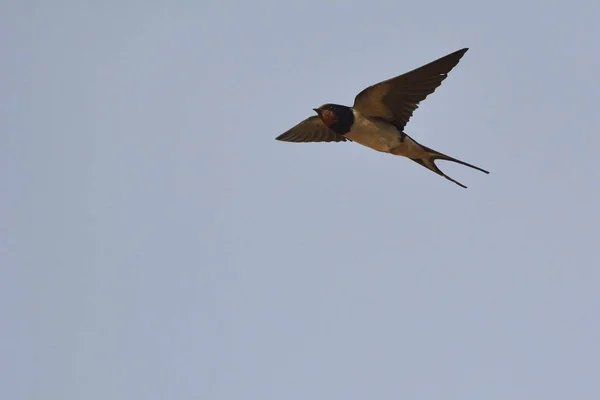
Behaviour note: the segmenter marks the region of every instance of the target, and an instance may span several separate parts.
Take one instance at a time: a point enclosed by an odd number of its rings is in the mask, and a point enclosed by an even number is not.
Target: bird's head
[[[319,116],[323,122],[326,126],[330,126],[336,122],[342,114],[343,115],[349,109],[348,107],[329,103],[313,109]]]

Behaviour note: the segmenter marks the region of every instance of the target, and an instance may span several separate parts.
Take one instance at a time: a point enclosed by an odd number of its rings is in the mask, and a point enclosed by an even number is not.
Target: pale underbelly
[[[398,131],[387,130],[371,131],[366,131],[360,130],[345,134],[345,136],[357,143],[370,148],[381,152],[392,153],[396,155],[404,156],[410,158],[422,158],[426,152],[423,149],[419,144],[415,142],[408,136],[404,136],[404,140],[400,141],[400,135]]]
[[[388,130],[362,129],[360,130],[352,131],[345,134],[345,136],[355,142],[378,151],[385,152],[390,152],[391,149],[396,147],[401,144],[400,141],[400,134],[396,131]]]
[[[391,153],[413,159],[417,159],[428,158],[427,153],[423,148],[423,147],[414,141],[408,136],[405,136],[403,141],[396,147],[390,150]]]

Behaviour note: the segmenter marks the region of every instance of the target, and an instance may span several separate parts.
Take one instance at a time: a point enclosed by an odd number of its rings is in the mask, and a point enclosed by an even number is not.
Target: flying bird
[[[291,142],[338,142],[351,141],[378,151],[408,158],[464,188],[466,186],[450,177],[440,170],[435,163],[436,160],[447,160],[467,166],[489,174],[486,170],[449,156],[420,144],[404,132],[406,125],[421,101],[436,90],[469,48],[464,48],[411,71],[365,88],[356,96],[352,107],[328,103],[314,109],[317,115],[311,116],[277,137],[276,140]]]

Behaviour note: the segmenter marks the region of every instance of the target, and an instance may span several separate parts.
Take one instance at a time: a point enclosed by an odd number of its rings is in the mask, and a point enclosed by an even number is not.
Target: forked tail
[[[466,186],[450,177],[440,170],[435,163],[435,160],[444,160],[454,162],[462,165],[467,166],[485,173],[489,175],[489,172],[481,168],[465,162],[446,155],[425,146],[419,144],[426,153],[426,156],[419,158],[410,158],[412,160],[436,173],[437,174],[446,178],[447,179],[464,188],[468,188]]]

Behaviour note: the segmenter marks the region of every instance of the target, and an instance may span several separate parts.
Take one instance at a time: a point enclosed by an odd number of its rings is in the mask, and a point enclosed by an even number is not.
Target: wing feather
[[[373,85],[363,90],[355,97],[354,108],[365,116],[382,118],[395,125],[398,129],[403,130],[421,101],[436,90],[449,73],[458,63],[469,48],[464,48],[406,73]]]
[[[349,140],[343,136],[333,131],[326,126],[318,116],[311,116],[277,137],[275,140],[291,142],[340,142]]]

